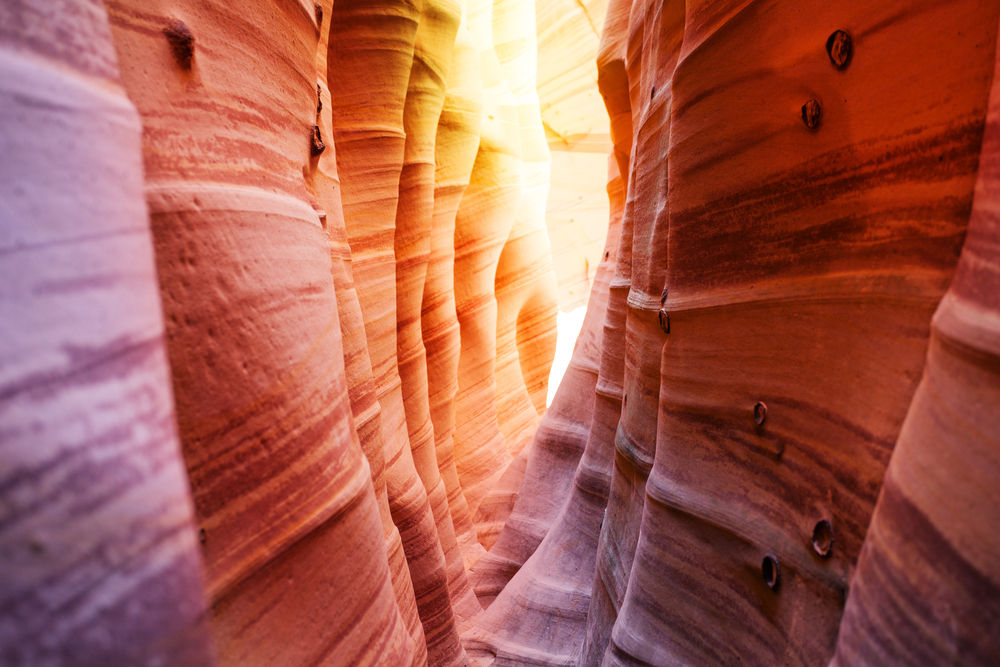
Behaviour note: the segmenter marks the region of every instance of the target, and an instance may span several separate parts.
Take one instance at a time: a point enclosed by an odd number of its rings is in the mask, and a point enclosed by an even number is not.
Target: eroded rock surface
[[[674,665],[986,665],[1000,663],[1000,497],[1000,314],[998,1],[791,2],[787,0],[236,0],[11,0],[0,12],[0,665]],[[546,406],[557,312],[588,307],[566,374]]]

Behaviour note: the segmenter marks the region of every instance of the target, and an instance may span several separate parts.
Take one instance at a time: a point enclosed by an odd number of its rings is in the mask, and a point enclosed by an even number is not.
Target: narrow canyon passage
[[[199,0],[0,0],[0,666],[220,666],[557,667],[997,665],[1000,652],[1000,0]]]

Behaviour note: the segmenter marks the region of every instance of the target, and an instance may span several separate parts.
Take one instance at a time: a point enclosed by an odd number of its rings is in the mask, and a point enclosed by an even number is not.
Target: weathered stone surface
[[[389,569],[399,610],[414,642],[413,662],[417,665],[426,664],[426,647],[423,629],[417,609],[415,595],[399,531],[393,522],[387,495],[385,448],[381,426],[381,408],[376,397],[376,390],[366,338],[359,334],[364,331],[363,315],[353,279],[352,258],[343,215],[340,180],[337,171],[335,143],[332,139],[332,105],[327,80],[328,30],[321,28],[317,56],[317,90],[319,95],[317,124],[328,139],[325,149],[306,176],[306,187],[316,199],[324,218],[324,225],[329,236],[334,281],[344,350],[345,374],[355,428],[362,448],[371,468],[373,489],[377,498],[385,537]],[[329,17],[333,0],[323,0],[324,16]]]
[[[454,286],[455,247],[454,243],[456,215],[471,176],[479,144],[479,132],[482,120],[482,81],[479,49],[469,31],[463,5],[463,15],[452,53],[452,63],[435,141],[435,189],[430,254],[421,312],[422,332],[427,358],[429,400],[438,465],[447,490],[448,503],[465,566],[481,557],[484,550],[477,537],[468,504],[458,476],[454,448],[454,436],[461,336],[456,310]]]
[[[146,191],[151,214],[181,437],[203,542],[216,648],[223,664],[410,662],[413,648],[393,596],[371,473],[352,426],[328,238],[304,188],[303,175],[315,157],[310,137],[317,118],[316,53],[319,32],[315,12],[299,3],[108,3],[125,85],[143,118]],[[163,30],[180,22],[194,38],[191,63],[179,62]],[[357,592],[331,607],[330,598],[349,588]]]
[[[404,127],[406,138],[396,214],[395,241],[397,312],[397,350],[409,439],[415,467],[426,489],[446,562],[452,604],[462,620],[471,620],[481,611],[466,577],[463,557],[457,541],[446,488],[438,466],[434,429],[430,413],[427,358],[422,333],[422,312],[431,246],[431,233],[434,214],[437,130],[445,101],[445,90],[453,60],[453,54],[463,6],[455,0],[425,0],[417,30],[404,110]],[[447,159],[442,150],[441,160]]]
[[[106,13],[101,3],[82,0],[60,3],[20,0],[0,5],[0,546],[0,665],[213,665],[194,516],[176,429],[155,265],[142,185],[141,124],[122,88]]]
[[[816,15],[773,2],[724,6],[613,4],[599,68],[619,164],[629,171],[622,238],[608,309],[624,325],[620,340],[605,330],[603,358],[618,365],[621,405],[610,490],[596,554],[581,537],[567,538],[559,521],[466,638],[475,658],[498,664],[819,664],[831,658],[848,585],[891,451],[916,385],[928,341],[927,322],[953,271],[968,217],[996,33],[997,6],[943,7],[915,4],[904,20],[890,7],[830,15],[864,38],[871,64],[905,75],[888,87],[859,58],[825,52],[830,31]],[[887,510],[869,551],[868,579],[841,651],[874,663],[928,660],[933,642],[906,642],[907,623],[895,623],[898,640],[884,640],[878,628],[894,619],[887,600],[906,587],[901,553],[920,548],[929,564],[933,548],[903,541],[899,513]],[[991,656],[987,630],[990,608],[972,617],[972,598],[956,586],[955,617],[934,608],[909,583],[914,617],[941,628],[948,616],[970,639],[930,660]],[[907,50],[946,23],[969,39],[948,41],[946,59],[926,64]],[[752,59],[730,57],[742,48],[773,65],[762,76]],[[592,598],[573,583],[581,569],[594,578]],[[491,553],[472,570],[477,587],[491,580],[475,576],[499,560]],[[600,437],[598,404],[586,452]],[[587,506],[570,496],[562,514]],[[600,382],[614,376],[611,364],[603,367]],[[580,514],[572,530],[589,532]],[[930,595],[940,600],[946,579]],[[967,543],[987,544],[963,532]]]
[[[481,600],[492,601],[537,548],[548,531],[570,489],[574,473],[588,440],[594,408],[595,393],[601,361],[602,339],[606,332],[604,318],[608,303],[609,286],[617,253],[623,193],[616,169],[611,165],[610,172],[613,177],[608,186],[613,211],[600,279],[595,282],[587,315],[576,343],[573,357],[554,400],[543,416],[532,442],[527,450],[530,455],[517,501],[496,543],[489,553],[471,569],[470,576]]]
[[[1000,110],[996,46],[1000,1],[791,2],[787,0],[320,0],[108,0],[12,1],[0,7],[0,556],[0,664],[194,665],[778,665],[993,664],[1000,660],[1000,545],[994,528],[1000,496],[1000,229],[996,214]],[[547,407],[556,308],[573,309],[590,299],[569,368]]]
[[[497,304],[494,292],[497,264],[513,223],[520,199],[522,184],[519,123],[517,107],[493,46],[493,0],[469,0],[468,21],[471,34],[480,51],[484,117],[481,125],[479,147],[470,180],[457,213],[454,241],[455,251],[455,296],[461,339],[454,439],[456,468],[470,511],[473,517],[483,499],[510,463],[511,456],[497,422],[496,389]]]
[[[338,168],[341,178],[343,211],[352,254],[352,265],[363,316],[381,413],[383,440],[386,450],[388,498],[394,523],[399,527],[424,630],[429,662],[443,665],[459,664],[464,658],[452,609],[445,559],[433,511],[423,482],[417,471],[410,442],[397,356],[397,306],[395,248],[395,230],[401,178],[406,154],[405,108],[423,2],[392,0],[377,2],[347,0],[333,4],[328,64]]]
[[[1000,653],[1000,545],[996,533],[1000,471],[1000,316],[1000,220],[997,216],[997,201],[1000,196],[1000,71],[996,65],[968,233],[953,281],[932,318],[930,344],[923,375],[903,423],[859,559],[841,624],[833,665],[932,664],[986,665],[995,663]]]
[[[613,216],[604,255],[591,296],[587,315],[572,361],[550,409],[546,413],[531,445],[532,454],[518,501],[494,549],[471,570],[480,598],[492,602],[474,630],[463,636],[471,654],[489,665],[489,656],[496,656],[499,662],[528,659],[544,664],[565,664],[573,659],[587,621],[587,604],[594,575],[594,555],[606,504],[612,452],[611,443],[600,436],[611,434],[621,405],[604,387],[605,359],[600,357],[608,336],[616,333],[609,324],[614,321],[609,295],[619,240],[620,214]],[[611,164],[612,211],[621,212],[622,198],[616,165]],[[582,406],[578,398],[583,391],[594,398]],[[558,498],[566,498],[561,506],[552,506]],[[590,437],[581,441],[589,429]]]
[[[666,301],[671,331],[662,355],[655,455],[633,565],[603,664],[729,663],[819,664],[831,658],[851,567],[858,555],[885,468],[924,361],[930,315],[950,278],[968,219],[996,31],[997,7],[908,3],[906,13],[898,7],[809,7],[753,2],[703,10],[688,2],[676,69],[645,68],[646,56],[664,48],[663,16],[650,14],[640,27],[633,8],[631,35],[644,31],[642,75],[637,86],[629,67],[634,135],[631,169],[639,175],[667,161],[667,192],[629,195],[638,202],[649,195],[668,202],[664,244]],[[841,24],[850,27],[860,46],[847,71],[832,66],[824,44]],[[669,100],[669,137],[665,150],[642,141],[661,95]],[[948,53],[932,61],[918,60],[916,45],[946,24],[966,37],[938,42]],[[633,288],[639,305],[657,297],[639,255],[633,254]],[[828,558],[820,557],[811,543],[816,525],[829,521],[836,541]],[[804,125],[799,109],[809,99],[822,100],[823,117],[816,133]],[[773,591],[761,571],[768,556],[781,567]],[[633,396],[626,364],[626,426]],[[762,424],[753,419],[757,401],[768,407]],[[753,52],[756,59],[733,59],[734,51]],[[773,63],[763,75],[753,61]]]
[[[128,255],[108,270],[137,268],[150,294],[144,307],[112,320],[155,336],[161,326],[156,286],[162,298],[181,440],[205,562],[216,652],[225,664],[462,664],[457,623],[471,624],[481,612],[465,569],[484,552],[471,516],[511,458],[497,421],[497,387],[521,405],[502,420],[513,444],[526,442],[542,410],[554,326],[553,295],[541,297],[537,286],[517,290],[526,273],[553,286],[543,219],[547,163],[536,159],[528,189],[522,178],[521,143],[545,151],[534,88],[534,4],[519,1],[506,16],[506,73],[490,40],[497,27],[491,2],[479,2],[458,35],[464,10],[461,2],[394,2],[140,3],[107,1],[126,90],[142,116],[145,195],[151,213],[158,277],[154,284],[149,251],[107,250]],[[101,123],[114,119],[133,134],[99,147],[95,159],[107,184],[73,192],[74,202],[102,196],[108,226],[131,217],[139,240],[146,216],[139,195],[137,127],[122,96],[95,91],[117,86],[117,67],[102,7],[79,1],[47,9],[30,3],[5,8],[5,42],[15,49],[64,59],[93,82],[74,87],[89,91],[105,120],[59,130],[86,151],[110,134]],[[172,593],[180,603],[161,628],[167,652],[181,650],[188,664],[211,660],[204,631],[200,567],[177,455],[173,467],[141,479],[166,495],[147,498],[188,537],[156,552],[183,579]],[[530,201],[527,230],[514,236],[499,283],[508,297],[501,329],[507,351],[499,385],[495,376],[497,264],[521,201]],[[170,396],[161,371],[157,443],[168,449],[172,439]],[[110,167],[119,156],[135,191],[115,210]],[[494,435],[492,441],[471,430],[461,452],[464,490],[453,451],[454,433],[478,420]],[[529,108],[524,123],[505,76],[511,74]],[[153,387],[160,357],[148,359],[140,380]],[[519,486],[515,468],[499,503],[511,504]],[[99,309],[91,333],[113,333]],[[517,243],[530,246],[536,255],[519,262]],[[466,385],[466,406],[455,404],[460,377]],[[130,651],[152,634],[148,628],[131,637]],[[484,319],[476,309],[484,299],[494,304]],[[68,319],[48,322],[57,338]],[[36,123],[44,135],[53,118],[45,115]],[[493,513],[491,529],[496,532],[506,515]],[[87,457],[99,453],[96,445],[81,445]],[[27,643],[15,655],[36,655]],[[468,26],[487,39],[476,44]],[[468,328],[462,345],[459,314]]]
[[[497,264],[494,285],[497,309],[495,378],[497,422],[511,456],[520,461],[506,470],[481,503],[474,518],[481,543],[489,550],[513,507],[527,455],[519,456],[535,432],[540,412],[544,411],[549,371],[555,351],[556,332],[553,326],[557,305],[556,285],[545,218],[550,160],[541,120],[535,82],[536,54],[534,2],[519,0],[496,0],[494,4],[493,33],[499,64],[516,105],[520,139],[521,171],[520,200],[507,238]]]

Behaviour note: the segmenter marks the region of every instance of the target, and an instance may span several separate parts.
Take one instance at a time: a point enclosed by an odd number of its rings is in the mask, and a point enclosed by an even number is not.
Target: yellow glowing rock
[[[459,664],[464,658],[451,605],[446,564],[433,511],[410,448],[403,395],[397,362],[397,308],[395,230],[400,181],[406,154],[405,113],[408,85],[414,62],[414,49],[423,3],[411,3],[404,0],[341,0],[333,4],[328,66],[333,112],[333,128],[346,229],[351,248],[353,271],[363,315],[379,405],[387,465],[387,493],[394,523],[399,527],[425,635],[429,663],[445,665]],[[412,311],[413,295],[406,295],[406,302]]]
[[[492,45],[492,0],[470,0],[468,7],[468,25],[480,51],[483,92],[483,114],[479,147],[471,176],[457,213],[454,241],[455,251],[455,301],[461,336],[454,446],[457,471],[470,511],[474,515],[480,503],[506,468],[511,458],[497,423],[495,375],[497,306],[494,294],[494,282],[497,264],[513,223],[521,193],[520,136],[516,104]]]
[[[446,560],[452,604],[460,620],[471,620],[481,611],[465,575],[464,560],[457,541],[446,488],[438,467],[435,436],[430,410],[427,359],[422,333],[421,317],[431,246],[431,234],[434,215],[436,141],[462,8],[456,0],[424,0],[416,36],[412,68],[410,72],[404,111],[405,144],[403,165],[400,177],[395,233],[397,346],[401,381],[410,445],[416,469],[426,489]]]
[[[352,260],[342,209],[340,180],[337,173],[336,150],[331,129],[332,107],[327,78],[327,65],[329,29],[327,20],[326,28],[322,29],[317,55],[317,84],[320,97],[317,122],[326,147],[306,174],[306,186],[317,201],[325,217],[324,224],[330,239],[331,256],[344,351],[345,371],[355,428],[362,448],[371,467],[373,487],[377,498],[385,538],[388,563],[398,607],[414,643],[413,665],[426,664],[427,658],[423,627],[419,618],[413,586],[399,532],[392,520],[387,496],[385,449],[381,424],[381,409],[378,403],[360,304],[353,279]],[[325,0],[322,4],[324,16],[329,19],[333,1]]]
[[[608,0],[549,0],[536,3],[538,56],[538,93],[542,118],[551,155],[551,177],[546,216],[552,248],[553,263],[559,286],[559,308],[565,312],[586,305],[591,281],[601,260],[609,217],[609,205],[605,190],[606,156],[611,149],[608,114],[597,86],[598,77],[596,65],[600,38],[607,8]]]

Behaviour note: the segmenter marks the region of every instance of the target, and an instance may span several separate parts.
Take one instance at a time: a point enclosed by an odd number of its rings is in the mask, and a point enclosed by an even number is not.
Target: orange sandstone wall
[[[991,418],[994,334],[991,319],[994,247],[990,215],[992,142],[983,136],[1000,4],[885,3],[871,7],[772,2],[652,3],[610,2],[597,68],[617,164],[624,174],[624,206],[587,445],[575,475],[595,482],[589,494],[552,483],[562,507],[529,559],[520,560],[505,538],[519,533],[517,506],[494,549],[473,568],[473,584],[496,598],[465,642],[480,664],[616,665],[805,664],[920,664],[996,661],[994,591],[999,571],[972,497],[989,497],[1000,433]],[[920,62],[914,50],[933,34],[948,55],[932,63]],[[956,453],[953,464],[931,464],[930,443]],[[966,247],[953,290],[942,302],[965,239]],[[944,479],[969,491],[944,493]]]
[[[4,597],[3,664],[57,659],[57,663],[146,661],[181,664],[235,664],[465,664],[459,634],[483,613],[466,569],[486,551],[517,495],[524,459],[493,497],[501,511],[475,523],[476,510],[538,425],[554,340],[555,287],[544,224],[548,166],[535,88],[534,4],[483,2],[309,2],[283,0],[254,3],[77,1],[50,8],[28,1],[4,6],[5,128],[4,238],[10,249],[13,292],[4,294],[7,327],[4,447],[11,463],[2,494],[35,499],[22,511],[5,503],[4,544],[18,553]],[[90,586],[104,619],[47,606],[75,586]],[[94,487],[49,500],[40,484],[83,474]],[[163,608],[128,614],[103,646],[90,639],[127,604]],[[71,508],[88,537],[58,560],[53,555],[73,536],[59,520]],[[118,574],[127,559],[137,595],[87,579]],[[25,429],[43,423],[51,446],[29,457]],[[66,373],[87,378],[88,398],[59,387]],[[87,565],[91,548],[117,550],[99,566]],[[52,261],[40,261],[33,245],[52,246]],[[61,87],[65,111],[47,101]],[[493,47],[493,33],[504,36],[501,53]],[[505,307],[498,321],[497,291]]]
[[[643,67],[637,90],[629,67],[634,136],[631,170],[641,174],[650,155],[641,142],[660,94],[670,95],[666,207],[665,247],[664,308],[671,330],[662,349],[655,453],[631,573],[603,664],[661,663],[665,661],[815,664],[830,660],[850,580],[888,460],[914,391],[928,341],[930,316],[951,277],[969,216],[996,36],[998,5],[906,3],[906,8],[816,5],[805,14],[779,3],[742,3],[725,6],[687,3],[673,71]],[[940,36],[945,22],[964,38],[942,41],[949,54],[929,67],[916,64],[913,48],[932,31]],[[750,75],[752,63],[727,54],[748,47],[775,64],[764,76]],[[640,25],[633,5],[631,35],[644,31],[643,58],[651,27],[664,25],[666,17],[647,14]],[[852,58],[837,49],[837,29],[852,36]],[[723,120],[720,114],[738,104],[753,111]],[[703,641],[726,632],[726,642]]]
[[[427,662],[424,635],[417,608],[414,590],[399,530],[393,522],[388,502],[385,448],[381,426],[381,408],[376,397],[376,390],[366,338],[357,333],[363,330],[363,317],[352,273],[352,258],[344,220],[334,141],[326,141],[322,152],[310,164],[311,168],[306,175],[306,186],[316,199],[329,237],[333,272],[344,352],[345,374],[355,427],[360,443],[371,468],[373,489],[379,502],[380,517],[385,537],[388,563],[398,608],[413,640],[413,663],[419,665]],[[329,31],[321,26],[317,56],[317,90],[320,97],[317,108],[317,125],[321,136],[332,137],[332,107],[327,78],[327,67]],[[329,17],[333,1],[327,0],[321,5],[325,16]]]
[[[993,630],[1000,621],[1000,566],[996,535],[998,479],[1000,475],[997,452],[1000,429],[1000,275],[1000,223],[994,206],[1000,193],[1000,86],[996,61],[968,232],[952,283],[931,319],[931,335],[923,375],[902,425],[858,562],[840,629],[833,665],[863,665],[912,663],[988,665],[1000,657],[1000,639]]]
[[[407,141],[404,119],[422,4],[390,0],[373,3],[366,1],[334,3],[331,19],[328,76],[332,96],[334,137],[341,180],[344,215],[378,398],[386,457],[388,498],[394,523],[399,527],[425,636],[429,662],[433,664],[458,664],[464,659],[451,604],[445,558],[435,516],[411,446],[397,356],[397,275],[394,248],[405,245],[405,226],[397,244],[396,219]],[[425,476],[433,483],[433,447],[425,440],[417,450]],[[417,266],[406,265],[399,275],[405,279]],[[355,74],[367,70],[377,73],[369,77]],[[438,504],[446,500],[440,492],[435,499]],[[419,387],[407,387],[416,397]],[[404,199],[403,216],[410,212]],[[419,151],[410,148],[411,159]]]
[[[496,268],[494,287],[497,304],[495,375],[497,423],[514,462],[485,497],[475,515],[479,539],[489,549],[508,516],[521,483],[527,456],[525,449],[537,426],[539,413],[545,409],[548,376],[555,350],[556,332],[552,325],[556,310],[556,286],[544,216],[548,187],[549,159],[541,124],[535,83],[536,51],[533,3],[520,0],[502,0],[494,3],[493,34],[501,69],[516,105],[519,130],[521,179],[520,200]]]
[[[421,316],[422,332],[427,358],[428,394],[438,466],[447,491],[448,505],[465,566],[480,556],[482,551],[456,467],[454,439],[461,337],[456,308],[454,287],[455,281],[455,222],[458,209],[469,183],[479,144],[479,134],[482,118],[482,82],[479,50],[469,31],[463,4],[462,20],[456,36],[445,96],[435,139],[435,194],[427,274],[424,286]]]
[[[456,467],[470,511],[474,517],[483,499],[509,464],[511,456],[497,422],[497,384],[495,375],[497,336],[497,304],[494,292],[497,264],[513,223],[521,195],[522,185],[520,135],[517,107],[493,46],[493,0],[469,0],[467,13],[470,32],[480,51],[483,113],[477,156],[456,217],[454,240],[455,256],[454,264],[456,310],[461,336],[454,442]]]
[[[181,437],[203,544],[215,644],[221,664],[250,664],[408,661],[413,649],[393,595],[376,495],[352,422],[328,238],[302,180],[316,155],[316,52],[320,30],[318,11],[297,3],[113,3],[108,4],[125,86],[143,117],[146,196],[150,209]],[[334,607],[328,599],[349,586],[358,594]]]

